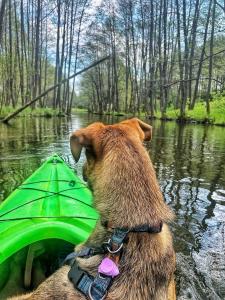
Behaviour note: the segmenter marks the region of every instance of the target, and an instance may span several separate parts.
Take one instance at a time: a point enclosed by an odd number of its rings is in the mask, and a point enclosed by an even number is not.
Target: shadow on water
[[[166,201],[171,207],[175,213],[176,217],[172,225],[177,255],[177,285],[178,299],[225,299],[225,177],[225,128],[211,126],[191,125],[178,125],[172,122],[165,122],[153,121],[153,139],[150,144],[146,144],[155,167],[158,178]],[[43,160],[53,153],[58,153],[73,167],[75,167],[69,148],[69,134],[74,130],[95,121],[102,121],[106,123],[112,123],[123,119],[116,117],[82,114],[67,118],[36,118],[32,119],[18,118],[10,128],[0,123],[0,202],[38,167]],[[80,175],[84,159],[84,154],[76,167]]]

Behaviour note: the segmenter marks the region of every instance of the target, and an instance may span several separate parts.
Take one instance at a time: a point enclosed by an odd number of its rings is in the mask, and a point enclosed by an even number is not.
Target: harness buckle
[[[88,297],[89,295],[90,300],[96,300],[92,297],[91,290],[94,282],[92,282],[89,287],[88,292]],[[104,300],[107,294],[107,290],[103,296],[101,296],[103,297],[98,300]]]
[[[114,254],[118,253],[122,250],[124,243],[123,243],[126,237],[129,232],[129,229],[125,228],[114,228],[114,232],[111,238],[110,238],[106,244],[106,248],[107,250],[110,254]],[[117,247],[116,248],[116,249],[113,248]]]
[[[114,250],[110,249],[109,246],[110,245],[112,244],[110,243],[109,242],[107,247],[106,245],[106,247],[109,253],[114,254],[115,254],[121,251],[122,247],[123,247],[123,243],[122,242],[116,250]],[[110,241],[111,243],[111,240]]]

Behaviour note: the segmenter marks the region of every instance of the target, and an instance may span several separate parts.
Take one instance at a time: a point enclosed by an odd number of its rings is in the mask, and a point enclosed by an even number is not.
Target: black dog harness
[[[72,265],[68,275],[69,280],[73,283],[74,287],[84,294],[88,299],[93,300],[103,300],[106,296],[114,278],[119,275],[119,268],[118,268],[123,248],[123,244],[127,242],[127,237],[128,233],[132,232],[137,233],[157,233],[161,232],[162,228],[162,222],[157,226],[143,225],[131,228],[116,228],[108,227],[108,223],[102,224],[113,231],[112,235],[110,239],[99,248],[90,248],[86,247],[80,251],[69,254],[65,259],[64,264]],[[76,257],[80,257],[87,258],[99,254],[106,254],[98,268],[98,274],[94,277],[86,272],[79,267],[76,261]]]

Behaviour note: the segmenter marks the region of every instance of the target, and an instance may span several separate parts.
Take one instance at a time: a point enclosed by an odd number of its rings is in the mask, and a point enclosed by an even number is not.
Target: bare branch
[[[162,86],[166,88],[167,88],[178,83],[185,82],[194,81],[199,79],[197,78],[190,78],[192,79],[182,80],[177,80],[168,84],[164,85]],[[219,83],[220,84],[224,84],[224,82],[222,82],[214,78],[211,78],[211,80]],[[200,78],[200,80],[207,80],[210,78],[208,77],[203,77],[205,78]]]
[[[225,52],[225,49],[223,49],[215,53],[213,53],[213,54],[208,56],[201,60],[201,62],[202,62],[209,59],[210,57],[215,56],[224,52]],[[197,64],[193,64],[192,67],[199,65],[199,63],[195,63]]]

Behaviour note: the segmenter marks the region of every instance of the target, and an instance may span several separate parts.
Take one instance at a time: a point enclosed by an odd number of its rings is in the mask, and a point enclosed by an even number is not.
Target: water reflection
[[[155,127],[155,137],[149,149],[167,202],[171,205],[176,213],[176,219],[173,225],[173,230],[175,238],[175,244],[178,254],[178,271],[179,283],[178,288],[181,299],[224,299],[225,295],[225,238],[224,234],[225,206],[225,180],[224,176],[225,162],[225,128],[184,125],[177,126],[173,123],[162,123]]]
[[[154,129],[152,142],[146,145],[154,164],[160,184],[166,200],[176,214],[176,219],[172,225],[177,255],[177,279],[178,299],[225,299],[225,293],[225,177],[225,128],[196,125],[178,125],[172,122],[163,122],[155,121],[151,123]],[[17,119],[10,128],[0,123],[0,201],[4,199],[8,194],[36,169],[45,158],[55,152],[59,154],[74,167],[74,162],[69,151],[69,135],[73,130],[85,126],[91,122],[100,120],[107,123],[118,122],[118,117],[105,116],[101,118],[96,115],[81,114],[71,118],[33,119]],[[76,167],[80,175],[84,156]]]

